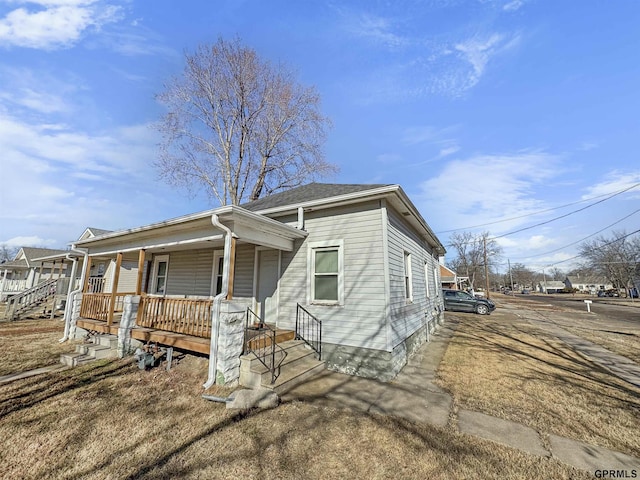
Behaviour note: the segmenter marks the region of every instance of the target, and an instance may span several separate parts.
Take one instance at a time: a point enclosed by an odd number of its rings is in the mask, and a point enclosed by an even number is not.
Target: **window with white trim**
[[[309,270],[310,276],[310,301],[314,303],[331,304],[343,304],[343,253],[342,241],[334,243],[324,242],[317,242],[310,244],[309,256],[310,264]]]
[[[152,279],[152,291],[151,293],[164,295],[166,292],[166,287],[168,275],[168,271],[169,255],[161,255],[154,258],[153,274]]]
[[[426,299],[430,298],[429,276],[429,266],[428,262],[424,262],[424,277],[425,285]]]
[[[412,301],[413,299],[412,283],[411,262],[411,254],[405,250],[404,255],[404,277],[405,297],[407,301]]]

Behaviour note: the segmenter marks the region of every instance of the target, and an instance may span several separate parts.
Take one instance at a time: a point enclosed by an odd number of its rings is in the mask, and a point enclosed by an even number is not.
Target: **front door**
[[[279,261],[279,250],[257,250],[257,257],[256,288],[255,296],[257,305],[257,309],[256,313],[267,323],[276,324],[278,307],[277,302],[277,293]]]

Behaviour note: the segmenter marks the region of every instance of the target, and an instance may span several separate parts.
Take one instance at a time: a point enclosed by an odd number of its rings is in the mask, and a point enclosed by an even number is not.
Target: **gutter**
[[[68,292],[67,297],[67,301],[65,307],[64,317],[65,325],[63,338],[59,339],[59,344],[69,340],[70,326],[71,320],[73,313],[72,302],[68,300],[73,297],[78,293],[82,292],[84,283],[84,280],[87,273],[88,259],[88,249],[75,248],[72,244],[71,251],[82,254],[83,256],[83,266],[81,276],[80,285],[78,289]],[[77,258],[70,258],[70,254],[66,254],[67,259],[73,260],[72,272],[69,289],[71,289],[75,278],[75,274],[77,270]]]
[[[210,343],[208,378],[203,387],[205,390],[216,384],[217,360],[220,326],[219,319],[221,302],[228,296],[228,291],[232,233],[230,229],[221,223],[218,214],[213,213],[211,217],[211,223],[216,227],[224,231],[224,248],[223,267],[222,288],[220,293],[214,297],[212,308],[212,329]]]

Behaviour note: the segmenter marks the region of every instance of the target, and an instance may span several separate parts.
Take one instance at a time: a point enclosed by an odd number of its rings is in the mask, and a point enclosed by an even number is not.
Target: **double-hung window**
[[[412,282],[411,261],[411,253],[404,251],[404,283],[405,297],[408,302],[411,302],[413,299]]]
[[[425,285],[426,299],[430,298],[430,292],[429,283],[430,271],[428,262],[424,262],[424,277]]]
[[[169,255],[162,255],[160,256],[156,256],[154,260],[153,272],[152,281],[152,293],[156,294],[160,294],[164,295],[166,292],[166,288],[168,273]]]
[[[342,242],[331,243],[319,242],[310,245],[310,299],[312,303],[341,304],[343,300],[342,285]]]

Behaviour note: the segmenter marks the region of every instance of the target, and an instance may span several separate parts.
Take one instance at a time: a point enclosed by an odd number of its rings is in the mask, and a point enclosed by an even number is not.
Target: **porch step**
[[[314,351],[307,347],[303,341],[297,340],[291,340],[278,344],[280,348],[276,353],[276,364],[281,358],[280,373],[275,383],[271,384],[271,372],[252,354],[241,356],[240,377],[240,384],[249,388],[265,387],[273,390],[280,395],[321,372],[325,369],[325,362],[317,360]]]
[[[62,354],[60,360],[63,364],[73,367],[86,363],[100,359],[117,357],[117,337],[114,335],[97,335],[88,343],[81,344],[76,346],[75,353]]]
[[[74,353],[62,354],[60,360],[62,364],[72,367],[75,367],[95,360],[95,358],[83,353],[76,352]]]

